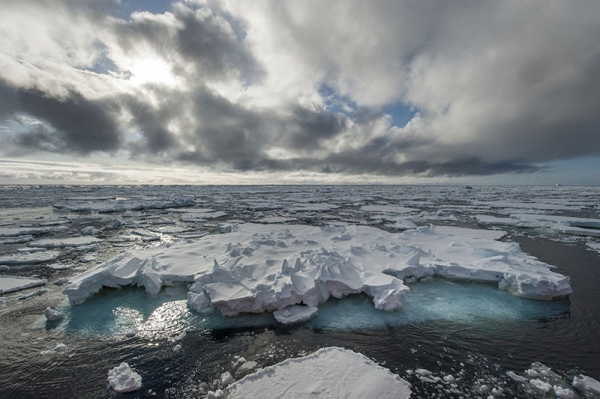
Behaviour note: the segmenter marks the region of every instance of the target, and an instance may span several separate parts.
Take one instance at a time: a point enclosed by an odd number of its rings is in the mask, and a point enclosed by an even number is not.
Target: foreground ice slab
[[[550,266],[522,252],[517,244],[497,241],[504,232],[444,227],[422,227],[399,234],[389,233],[372,227],[358,226],[333,226],[319,227],[294,225],[280,226],[244,224],[234,227],[230,233],[203,237],[196,241],[188,241],[129,252],[74,277],[64,291],[71,303],[80,303],[104,287],[132,285],[144,286],[149,293],[157,294],[162,286],[182,282],[194,282],[188,294],[188,305],[199,312],[208,307],[219,309],[225,315],[270,312],[301,304],[314,308],[332,296],[338,298],[351,294],[364,293],[372,297],[376,309],[393,310],[401,306],[409,288],[403,283],[435,275],[453,279],[498,283],[498,287],[520,296],[538,299],[561,298],[571,293],[569,278],[551,271]]]
[[[355,352],[335,347],[322,349],[303,358],[289,359],[270,367],[265,368],[247,376],[228,387],[228,398],[303,398],[309,397],[330,398],[409,398],[411,393],[409,384],[398,376],[383,368],[364,356]]]

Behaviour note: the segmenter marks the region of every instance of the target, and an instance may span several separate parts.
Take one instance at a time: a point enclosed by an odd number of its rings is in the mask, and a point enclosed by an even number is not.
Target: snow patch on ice
[[[385,369],[363,355],[346,349],[332,347],[319,350],[305,357],[286,360],[273,366],[267,367],[247,376],[228,387],[228,399],[252,397],[273,398],[337,397],[350,398],[409,398],[411,393],[410,385],[398,376]]]
[[[47,283],[47,279],[41,279],[24,277],[16,276],[0,276],[0,295],[3,294],[20,291],[26,289],[44,285]]]

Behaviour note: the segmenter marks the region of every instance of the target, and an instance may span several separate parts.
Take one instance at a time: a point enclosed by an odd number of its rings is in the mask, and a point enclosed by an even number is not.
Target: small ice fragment
[[[572,384],[574,388],[575,388],[581,392],[586,393],[591,393],[595,394],[600,395],[600,382],[590,377],[581,375],[580,377],[575,377]]]
[[[60,343],[56,345],[54,349],[55,352],[61,352],[66,350],[67,348],[67,347],[64,343]]]
[[[220,389],[219,389],[215,391],[209,391],[207,394],[207,398],[210,399],[220,399],[225,398],[225,392]]]
[[[304,306],[294,305],[283,309],[273,312],[273,315],[279,323],[288,325],[293,324],[301,323],[308,320],[314,316],[317,312],[318,308],[311,306]]]
[[[48,321],[53,321],[61,319],[63,316],[64,315],[60,312],[51,308],[52,307],[47,307],[44,312],[45,316]]]
[[[569,389],[565,388],[556,385],[553,387],[554,391],[557,398],[566,399],[571,399],[575,398],[575,393]]]
[[[528,382],[530,382],[530,384],[544,393],[549,393],[552,389],[552,385],[546,382],[539,379],[532,379]]]
[[[255,369],[258,365],[258,363],[254,361],[246,361],[238,368],[238,372],[244,372],[249,371]]]
[[[445,376],[444,375],[443,380],[448,383],[452,383],[456,381],[455,377],[453,375],[449,374]]]
[[[527,381],[527,378],[520,376],[515,373],[511,371],[507,371],[509,372],[506,372],[506,375],[516,382],[522,382]]]
[[[112,369],[108,373],[108,382],[113,390],[119,393],[124,393],[133,392],[141,388],[142,384],[142,379],[140,375],[132,370],[127,363],[123,362],[120,365]]]
[[[220,381],[222,386],[224,387],[232,383],[233,381],[233,377],[229,371],[225,371],[221,376],[221,377]]]
[[[58,286],[65,284],[69,282],[69,279],[67,278],[59,278],[61,279],[57,279],[54,283],[56,285],[60,285]]]
[[[180,349],[182,348],[180,344],[178,344],[173,347],[173,352],[178,353],[182,350]]]
[[[125,333],[125,337],[129,338],[134,337],[137,333],[137,329],[135,328],[130,330]]]
[[[429,376],[433,373],[431,371],[424,369],[416,369],[415,368],[414,373],[423,376]]]
[[[19,300],[23,300],[38,296],[40,296],[48,292],[48,289],[44,289],[43,287],[43,289],[39,289],[31,293],[22,295],[17,298]]]

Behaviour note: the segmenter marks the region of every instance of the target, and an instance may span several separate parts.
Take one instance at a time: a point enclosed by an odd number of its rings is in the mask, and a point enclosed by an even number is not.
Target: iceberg
[[[188,294],[188,306],[198,312],[210,307],[220,310],[223,315],[234,316],[243,313],[275,312],[294,305],[316,307],[331,297],[339,298],[352,294],[364,293],[371,296],[376,308],[391,311],[400,308],[410,288],[404,283],[435,276],[458,280],[494,283],[501,289],[526,298],[541,299],[563,298],[571,293],[569,277],[551,271],[551,266],[521,251],[519,244],[499,241],[505,232],[448,227],[420,227],[397,234],[366,226],[261,225],[248,223],[233,226],[230,233],[209,235],[199,239],[127,252],[72,278],[63,292],[73,304],[81,303],[104,287],[119,287],[129,285],[144,287],[149,294],[157,294],[165,284],[191,283]]]
[[[227,387],[228,398],[301,398],[311,397],[332,398],[409,398],[411,394],[410,384],[398,376],[377,364],[363,355],[349,350],[337,347],[329,347],[317,351],[305,357],[288,359],[273,366],[267,367],[247,376]]]

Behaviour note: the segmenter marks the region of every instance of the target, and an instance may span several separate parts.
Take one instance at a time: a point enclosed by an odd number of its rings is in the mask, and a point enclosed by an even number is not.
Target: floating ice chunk
[[[30,265],[42,263],[51,261],[56,259],[60,256],[60,252],[56,251],[42,251],[44,252],[23,253],[8,255],[0,256],[0,264],[3,264],[11,266]]]
[[[59,343],[54,347],[54,351],[57,352],[62,352],[66,350],[68,346],[63,343]]]
[[[586,245],[592,249],[598,252],[600,252],[600,242],[595,242],[591,241],[586,243]]]
[[[95,244],[102,242],[102,240],[92,236],[80,236],[82,237],[60,238],[54,238],[38,240],[29,243],[28,246],[32,247],[51,248],[79,247]]]
[[[582,375],[583,376],[576,376],[573,380],[572,386],[580,392],[585,394],[589,394],[600,395],[600,382],[590,377]]]
[[[47,267],[56,270],[65,270],[74,267],[74,264],[64,264],[60,262],[56,263],[55,263],[47,265]]]
[[[254,361],[246,361],[239,367],[237,371],[240,373],[244,373],[250,371],[254,369],[258,366],[258,363]]]
[[[25,235],[23,236],[18,236],[1,240],[0,239],[0,244],[17,244],[26,243],[34,240],[32,235]]]
[[[543,393],[546,394],[552,391],[553,388],[552,385],[540,379],[530,379],[529,383]]]
[[[293,305],[273,312],[273,315],[279,323],[288,325],[301,323],[308,320],[314,316],[318,311],[317,307],[309,306],[305,306]]]
[[[131,369],[127,363],[123,362],[120,365],[112,369],[108,373],[108,382],[113,390],[119,393],[125,393],[137,391],[142,385],[142,377]]]
[[[49,350],[45,350],[40,352],[41,355],[45,356],[52,355],[59,352],[63,352],[66,351],[67,347],[68,346],[63,343],[58,343],[53,349]]]
[[[48,321],[53,321],[61,319],[63,316],[64,315],[60,312],[56,310],[49,307],[47,307],[44,312],[45,316]]]
[[[64,226],[47,226],[45,227],[0,227],[0,237],[9,237],[30,236],[62,232],[68,230],[68,227]]]
[[[295,221],[298,219],[290,217],[272,216],[274,217],[261,218],[263,219],[256,220],[256,222],[266,224],[274,224],[285,223]]]
[[[419,212],[419,209],[400,206],[394,205],[366,205],[361,207],[361,210],[367,212],[389,213],[394,214],[403,214],[415,212]]]
[[[566,399],[571,399],[575,398],[575,394],[572,390],[556,385],[553,388],[555,394],[557,398]]]
[[[29,278],[25,277],[13,276],[0,276],[0,295],[8,293],[15,292],[26,289],[44,285],[48,282],[46,279]]]
[[[22,295],[17,297],[18,300],[23,300],[35,297],[40,296],[48,292],[48,289],[42,288],[27,294]]]
[[[268,367],[249,375],[229,386],[228,390],[230,399],[256,397],[265,398],[292,398],[319,397],[362,398],[408,398],[411,393],[409,384],[398,376],[393,374],[388,370],[378,365],[363,355],[341,348],[333,347],[323,349],[304,357],[286,360],[273,366]]]
[[[233,377],[229,371],[225,371],[221,376],[220,380],[221,386],[225,387],[232,383],[234,381]]]

